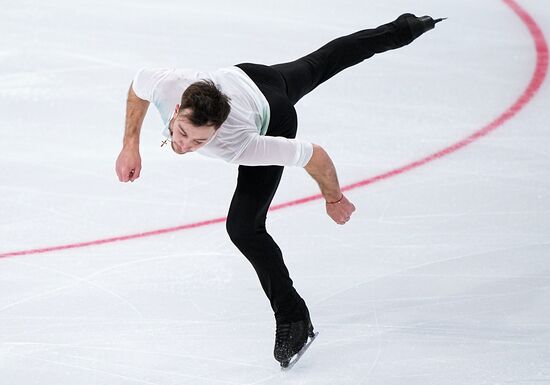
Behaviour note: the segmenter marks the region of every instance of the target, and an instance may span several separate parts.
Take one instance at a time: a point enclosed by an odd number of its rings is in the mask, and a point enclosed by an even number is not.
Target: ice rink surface
[[[0,22],[0,381],[2,385],[97,385],[264,384],[351,385],[550,384],[550,90],[545,75],[548,58],[543,46],[550,33],[550,9],[545,1],[454,0],[338,1],[172,1],[35,1],[3,1]],[[162,121],[152,107],[141,132],[142,177],[133,183],[118,183],[113,166],[121,147],[126,93],[134,74],[141,66],[182,67],[210,70],[242,62],[277,63],[298,58],[334,38],[391,21],[404,11],[450,18],[405,48],[381,54],[336,76],[299,102],[299,138],[321,144],[334,159],[342,186],[371,181],[346,193],[358,210],[346,226],[333,224],[319,200],[275,210],[268,217],[269,230],[282,248],[295,285],[308,303],[319,337],[292,372],[281,372],[273,359],[274,319],[252,268],[228,239],[223,222],[103,244],[97,241],[173,228],[225,217],[235,184],[237,167],[194,154],[179,156],[160,146]],[[303,169],[287,169],[273,204],[280,204],[317,194],[319,189]],[[488,134],[415,167],[406,167],[441,151],[490,126]],[[90,241],[89,247],[65,248]]]

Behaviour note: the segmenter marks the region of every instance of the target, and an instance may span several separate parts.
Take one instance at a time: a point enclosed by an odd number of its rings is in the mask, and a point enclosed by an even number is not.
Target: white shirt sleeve
[[[141,68],[135,75],[132,83],[132,87],[135,94],[141,99],[149,101],[152,101],[153,93],[155,89],[159,83],[170,71],[169,69],[147,68]]]
[[[295,139],[290,139],[282,137],[262,136],[255,134],[250,136],[250,140],[245,148],[237,157],[232,160],[232,163],[237,163],[241,165],[256,166],[268,165],[291,166],[305,167],[313,155],[313,145],[307,142],[303,142]]]

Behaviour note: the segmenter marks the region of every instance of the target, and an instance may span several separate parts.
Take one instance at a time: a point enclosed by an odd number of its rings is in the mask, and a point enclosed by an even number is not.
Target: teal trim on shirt
[[[259,127],[259,133],[264,136],[267,132],[269,126],[270,118],[270,109],[268,105],[268,108],[264,108],[262,112],[261,121],[261,127]]]

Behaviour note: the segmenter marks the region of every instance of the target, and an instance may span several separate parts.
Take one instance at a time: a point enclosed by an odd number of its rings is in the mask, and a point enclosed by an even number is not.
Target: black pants
[[[394,22],[373,29],[367,29],[333,40],[316,51],[295,61],[270,66],[247,63],[237,65],[252,79],[266,97],[270,106],[271,116],[266,135],[295,138],[297,131],[297,116],[293,105],[310,91],[337,73],[378,53],[404,46],[412,41],[412,34],[405,24]],[[278,186],[283,172],[283,166],[240,166],[237,185],[231,204],[226,225],[229,236],[233,242],[252,264],[257,273],[263,289],[269,300],[278,322],[291,322],[304,319],[306,314],[306,305],[295,289],[284,262],[281,250],[266,230],[265,223],[268,210]]]

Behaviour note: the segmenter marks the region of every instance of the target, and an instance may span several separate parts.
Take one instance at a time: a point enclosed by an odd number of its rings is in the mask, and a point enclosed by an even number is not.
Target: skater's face
[[[203,146],[211,140],[216,131],[215,126],[196,126],[191,123],[187,117],[189,110],[187,109],[180,110],[178,104],[168,125],[169,134],[170,138],[167,140],[172,142],[171,144],[173,151],[179,154],[183,154],[195,151]]]

